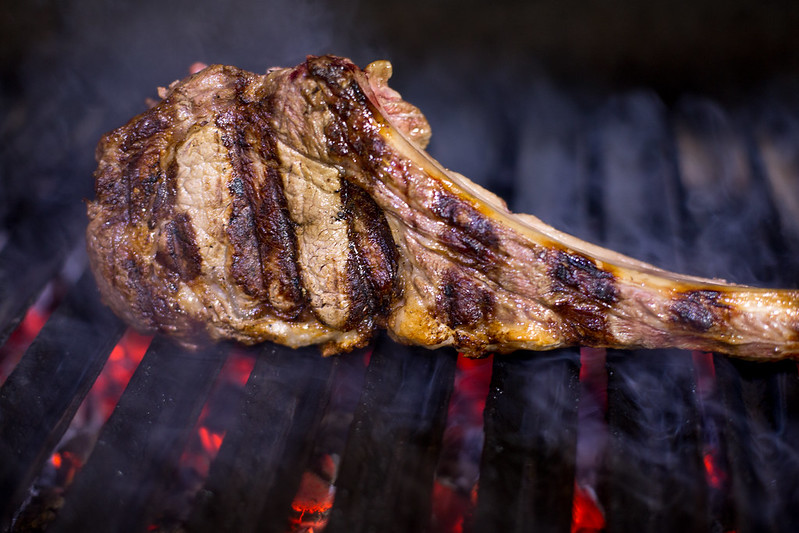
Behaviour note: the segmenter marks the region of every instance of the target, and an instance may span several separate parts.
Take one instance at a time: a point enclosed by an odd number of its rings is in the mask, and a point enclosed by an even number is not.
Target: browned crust
[[[345,180],[342,184],[341,194],[344,211],[342,215],[347,217],[350,251],[347,263],[348,283],[347,289],[352,306],[345,328],[350,329],[358,329],[369,335],[378,327],[385,327],[385,319],[388,315],[392,304],[399,296],[399,286],[396,282],[398,273],[398,253],[384,214],[370,197],[359,187]]]
[[[694,290],[676,295],[670,307],[670,311],[674,322],[691,330],[702,333],[707,332],[724,320],[724,316],[729,307],[721,302],[722,292],[714,290]]]
[[[457,269],[450,269],[445,272],[442,280],[443,284],[436,296],[436,315],[451,328],[467,327],[472,328],[491,319],[493,315],[493,307],[494,303],[492,293]]]
[[[429,132],[421,115],[393,124],[378,94],[394,109],[410,110],[379,80],[372,80],[345,58],[309,57],[303,65],[262,76],[219,65],[171,87],[161,103],[105,137],[99,144],[95,202],[89,204],[88,254],[105,300],[124,318],[142,329],[159,329],[189,338],[202,328],[213,337],[232,337],[249,343],[269,339],[292,344],[320,342],[326,354],[366,343],[377,328],[390,327],[400,338],[429,346],[452,345],[475,356],[490,349],[545,348],[577,343],[599,346],[672,346],[722,350],[748,357],[779,357],[795,352],[799,328],[796,292],[757,291],[674,275],[567,237],[525,218],[514,218],[503,205],[453,176],[427,157],[414,142],[425,142]],[[192,128],[215,127],[231,171],[223,187],[230,200],[223,226],[228,262],[223,269],[230,302],[201,300],[220,287],[207,288],[209,269],[190,216],[176,207],[178,173],[175,152]],[[338,315],[320,313],[321,305],[307,294],[302,279],[314,270],[297,259],[308,250],[308,232],[298,242],[297,202],[290,206],[283,186],[313,189],[308,167],[323,175],[322,167],[335,170],[325,181],[326,215],[336,211],[336,236],[346,231],[347,246],[331,248],[336,254],[310,256],[325,277],[336,297],[322,302],[346,305]],[[762,324],[778,314],[779,325]],[[280,161],[286,155],[307,161]],[[320,264],[332,256],[336,265]]]
[[[228,234],[233,250],[232,272],[235,280],[250,295],[270,304],[273,311],[281,318],[290,319],[298,317],[305,307],[305,300],[298,280],[297,245],[292,222],[289,216],[280,176],[277,171],[274,138],[268,120],[269,110],[262,101],[249,102],[243,93],[246,85],[240,83],[228,108],[217,116],[216,123],[223,133],[221,140],[228,152],[234,175],[229,187],[234,199]]]
[[[618,302],[619,292],[614,275],[608,271],[598,268],[595,261],[581,254],[555,248],[549,250],[546,256],[547,271],[551,281],[551,290],[554,296],[552,307],[563,320],[568,330],[568,336],[578,342],[600,345],[611,343],[614,336],[607,329],[607,316],[614,304]]]
[[[180,213],[166,223],[161,235],[162,239],[154,258],[166,268],[177,274],[182,281],[188,282],[198,277],[201,271],[202,259],[196,241],[195,233],[188,214]]]

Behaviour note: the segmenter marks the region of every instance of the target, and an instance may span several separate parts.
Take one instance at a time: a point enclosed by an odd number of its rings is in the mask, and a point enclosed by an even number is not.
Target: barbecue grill
[[[399,345],[382,335],[368,348],[340,357],[322,358],[315,348],[294,350],[270,344],[249,348],[223,343],[188,352],[164,337],[144,338],[132,333],[100,303],[84,257],[82,236],[88,175],[79,166],[51,172],[71,185],[46,177],[42,191],[28,198],[8,183],[0,211],[8,225],[0,235],[0,446],[0,531],[187,531],[466,532],[515,531],[794,531],[799,519],[799,376],[796,362],[750,363],[712,354],[674,350],[620,351],[574,348],[469,361],[449,349],[431,351]],[[435,91],[420,88],[432,78],[429,63],[418,78],[392,84],[431,118],[434,132],[432,152],[445,160],[465,145],[467,168],[451,166],[505,197],[513,210],[533,213],[560,229],[670,269],[761,285],[797,287],[799,249],[799,109],[789,83],[734,98],[670,95],[667,100],[653,90],[575,86],[532,72],[514,75],[525,94],[507,94],[507,78],[483,76],[465,91],[458,104],[470,122],[468,132],[453,118],[438,116]],[[119,370],[120,359],[128,368],[117,394],[97,395],[98,384]],[[92,402],[110,402],[106,419]]]

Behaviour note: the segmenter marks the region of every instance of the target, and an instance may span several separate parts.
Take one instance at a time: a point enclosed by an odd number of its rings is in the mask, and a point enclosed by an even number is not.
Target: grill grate
[[[511,360],[498,358],[494,364],[491,386],[485,412],[485,439],[474,524],[474,531],[526,531],[532,523],[541,531],[567,531],[570,527],[575,473],[579,388],[579,353],[575,350],[559,350],[548,354],[523,353]]]
[[[278,531],[285,526],[292,499],[298,488],[301,474],[307,466],[324,407],[329,398],[332,373],[335,365],[331,359],[321,359],[316,349],[290,350],[276,346],[266,346],[258,356],[244,392],[238,418],[228,430],[221,448],[189,519],[187,530],[194,532],[229,531]]]
[[[485,430],[476,503],[460,523],[465,531],[567,531],[572,525],[576,481],[596,489],[608,531],[790,531],[799,519],[794,503],[799,492],[799,378],[795,362],[755,364],[673,350],[596,353],[571,349],[495,358],[485,412]],[[515,210],[535,213],[562,229],[667,267],[711,276],[722,267],[738,281],[796,286],[799,224],[782,192],[796,186],[789,132],[778,104],[735,114],[708,100],[686,98],[669,109],[649,91],[631,91],[588,106],[567,96],[533,92],[518,123],[518,146],[498,151],[514,158],[489,188],[511,191]],[[295,351],[270,345],[246,353],[255,366],[224,424],[225,438],[195,499],[175,518],[173,529],[191,531],[286,531],[293,512],[291,506],[307,472],[319,473],[318,457],[333,450],[340,465],[327,531],[430,531],[434,481],[456,369],[456,354],[446,350],[432,352],[404,347],[380,337],[373,350],[339,359],[324,359],[313,349]],[[47,531],[144,531],[164,521],[182,454],[232,348],[224,344],[193,355],[156,336],[100,435],[91,456],[66,494],[64,505]],[[73,286],[0,390],[0,528],[10,529],[30,489],[125,329],[100,303],[90,275],[85,273]],[[58,218],[44,221],[54,236],[29,245],[42,220],[34,215],[16,227],[0,252],[0,341],[4,341],[45,284],[55,276],[77,241],[58,231]],[[601,385],[584,383],[589,356],[603,364]],[[589,447],[583,442],[589,424],[598,431]],[[337,442],[322,451],[318,441],[327,439]],[[745,238],[747,253],[732,247]]]
[[[448,403],[454,378],[456,354],[448,350],[441,350],[431,356],[427,350],[402,346],[383,338],[377,345],[370,361],[362,393],[341,465],[334,504],[326,531],[335,533],[425,531],[429,528],[434,474],[441,446]]]
[[[221,368],[227,351],[223,344],[198,353],[186,352],[165,338],[157,337],[149,348],[108,421],[103,427],[90,458],[69,490],[69,497],[52,527],[53,531],[91,531],[99,524],[108,531],[141,531],[147,527],[172,471],[186,443],[215,377]]]

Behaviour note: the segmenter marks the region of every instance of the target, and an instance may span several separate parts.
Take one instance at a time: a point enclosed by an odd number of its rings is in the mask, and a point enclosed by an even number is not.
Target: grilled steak
[[[88,252],[104,301],[136,329],[174,334],[189,345],[205,337],[253,343],[269,340],[293,346],[320,344],[327,355],[366,344],[378,328],[386,328],[399,341],[433,347],[451,345],[471,355],[519,349],[547,349],[570,344],[612,347],[675,347],[723,352],[743,357],[767,359],[799,354],[799,291],[758,289],[674,274],[563,234],[530,215],[511,214],[502,200],[458,174],[445,169],[423,151],[431,132],[423,115],[386,85],[391,72],[388,62],[375,62],[362,71],[345,58],[311,57],[295,68],[271,69],[263,76],[228,66],[211,66],[161,91],[161,102],[103,138],[97,149],[96,199],[89,203]]]

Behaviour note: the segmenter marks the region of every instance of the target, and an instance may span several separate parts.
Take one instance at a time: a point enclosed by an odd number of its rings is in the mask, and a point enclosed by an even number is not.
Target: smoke
[[[586,239],[596,239],[599,233],[591,226],[589,218],[589,192],[587,154],[587,143],[584,135],[586,120],[583,111],[574,96],[545,77],[530,85],[521,112],[519,129],[519,160],[516,172],[515,194],[512,199],[511,207],[516,210],[532,213],[551,225]]]
[[[30,26],[38,29],[31,38],[19,31],[10,32],[12,54],[4,58],[0,128],[0,194],[0,227],[10,226],[27,212],[45,204],[49,209],[61,209],[91,195],[94,148],[101,135],[145,109],[145,98],[156,96],[156,89],[188,74],[188,67],[195,61],[228,63],[263,73],[270,66],[295,65],[308,54],[347,52],[340,36],[351,34],[353,2],[340,2],[335,10],[318,1],[221,2],[203,1],[154,2],[106,2],[91,0],[40,6],[36,9],[15,6],[4,20],[11,30],[37,16]]]
[[[436,27],[448,15],[464,21],[466,9],[452,4],[450,13],[413,12],[414,3],[394,5],[394,17],[374,12],[355,0],[330,4],[318,0],[131,2],[85,1],[12,8],[29,32],[18,31],[4,58],[0,107],[0,249],[18,219],[81,209],[80,198],[92,196],[93,149],[100,136],[145,109],[145,98],[155,96],[155,89],[185,75],[193,62],[226,63],[259,72],[273,65],[295,65],[308,54],[333,53],[348,56],[361,65],[383,57],[395,63],[392,85],[427,115],[434,131],[430,151],[442,163],[505,197],[512,209],[535,214],[556,227],[664,267],[741,282],[797,285],[797,246],[786,230],[796,232],[795,203],[775,184],[794,183],[799,109],[793,92],[770,91],[730,101],[695,92],[666,92],[637,85],[613,86],[585,83],[580,71],[557,77],[539,52],[549,32],[519,31],[522,17],[513,21],[516,33],[492,26],[508,18],[486,18],[483,33],[469,33],[479,25]],[[685,463],[686,453],[711,438],[695,428],[730,418],[743,428],[746,414],[735,411],[733,402],[709,395],[698,405],[684,394],[698,383],[684,354],[639,352],[614,354],[609,363],[612,411],[607,421],[596,404],[588,423],[600,425],[587,442],[602,451],[586,459],[593,468],[610,456],[610,468],[637,475],[615,459],[627,457],[643,466],[634,488],[667,474],[685,484],[698,483],[696,463]],[[520,391],[532,425],[542,427],[550,449],[563,439],[561,412],[574,415],[573,356],[554,356],[518,367],[533,386]],[[774,449],[796,462],[789,443],[776,428],[764,428],[752,448],[765,457]],[[347,403],[328,420],[336,451],[344,445],[340,429],[352,419],[353,404]],[[594,57],[588,36],[560,48],[564,55]],[[639,496],[651,507],[668,495],[662,485]],[[75,236],[82,230],[84,218],[66,217],[65,231]],[[616,433],[605,456],[607,424]],[[464,466],[470,481],[478,466]],[[535,27],[545,31],[546,18],[539,18]]]
[[[705,97],[686,96],[678,103],[674,115],[674,130],[685,213],[683,254],[692,270],[699,275],[728,278],[738,282],[760,284],[780,284],[786,281],[779,274],[780,264],[784,262],[780,255],[785,253],[783,237],[772,201],[772,194],[764,168],[760,165],[761,151],[752,144],[751,136],[758,125],[746,116],[746,109],[727,109]]]

